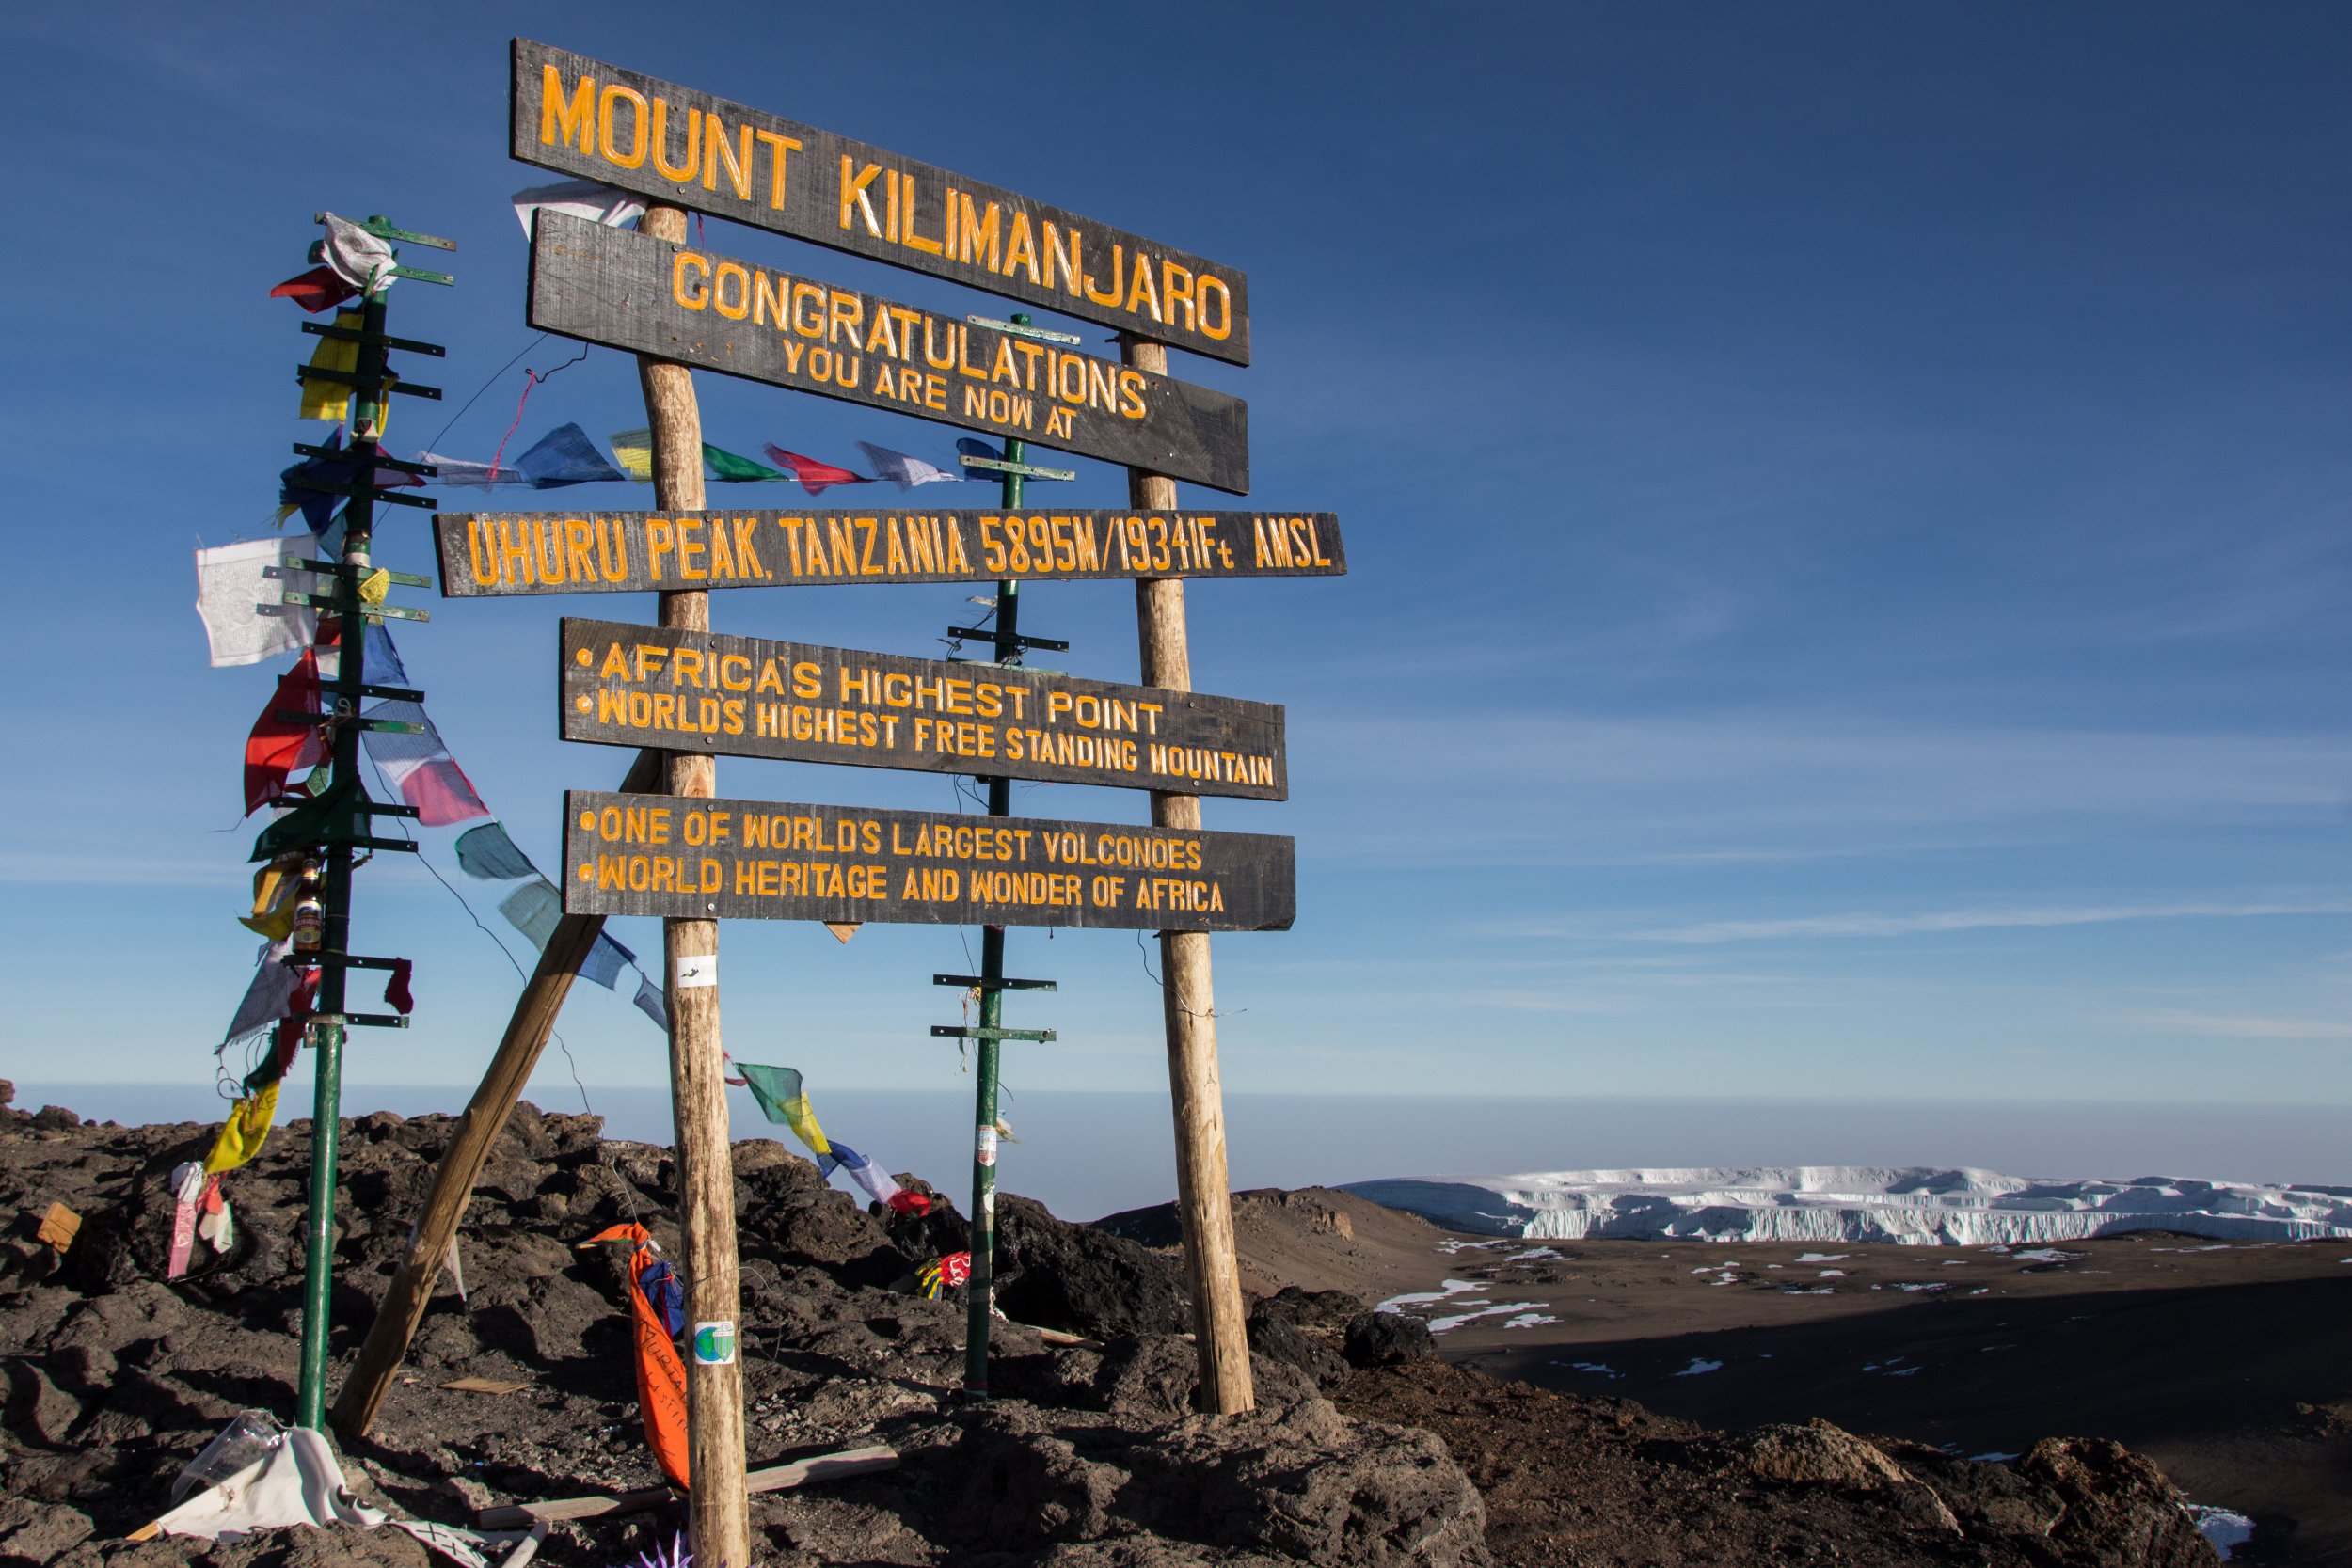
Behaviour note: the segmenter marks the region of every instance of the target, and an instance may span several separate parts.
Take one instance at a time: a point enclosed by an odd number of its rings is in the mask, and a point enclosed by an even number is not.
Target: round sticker
[[[722,1366],[734,1364],[737,1358],[737,1329],[733,1321],[710,1321],[695,1323],[691,1342],[694,1360],[698,1365]]]

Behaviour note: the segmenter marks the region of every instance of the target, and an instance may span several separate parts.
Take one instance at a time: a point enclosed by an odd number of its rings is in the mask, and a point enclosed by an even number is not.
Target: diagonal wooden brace
[[[438,1165],[411,1240],[354,1366],[330,1413],[329,1421],[345,1442],[355,1442],[368,1433],[423,1316],[449,1248],[482,1168],[548,1040],[561,1006],[603,927],[603,915],[563,915],[518,999],[497,1052]],[[660,787],[663,753],[641,751],[621,788],[628,792],[649,792]]]

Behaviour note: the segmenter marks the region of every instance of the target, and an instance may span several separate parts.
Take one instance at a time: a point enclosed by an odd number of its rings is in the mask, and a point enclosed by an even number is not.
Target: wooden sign
[[[1283,929],[1295,916],[1295,841],[1282,836],[793,803],[569,790],[565,798],[564,907],[570,913],[966,925],[1080,927],[1190,931]]]
[[[1108,510],[903,510],[811,507],[803,510],[707,511],[692,513],[612,512],[441,513],[434,518],[443,595],[465,596],[780,586],[1154,578],[1250,578],[1343,575],[1347,565],[1336,515],[1230,512],[1150,513]]]
[[[511,150],[513,157],[667,202],[925,273],[1237,364],[1250,358],[1247,281],[1239,271],[943,169],[722,99],[518,38],[512,45]],[[1121,108],[1118,135],[1131,132]]]
[[[1077,678],[1063,674],[567,617],[562,621],[561,728],[564,739],[629,747],[1273,800],[1287,798],[1283,709],[1276,705]]]
[[[764,265],[544,210],[537,214],[532,241],[529,320],[532,327],[762,382],[1145,468],[1238,494],[1248,490],[1248,405],[1240,399],[1041,341],[787,274]]]

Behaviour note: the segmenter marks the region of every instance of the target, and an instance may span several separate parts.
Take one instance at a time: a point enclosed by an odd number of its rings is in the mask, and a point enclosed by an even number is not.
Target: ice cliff
[[[2291,1187],[2162,1177],[2119,1180],[2020,1179],[1975,1168],[1814,1167],[1617,1169],[1371,1180],[1347,1184],[1346,1191],[1459,1231],[1527,1237],[1839,1242],[1974,1245],[2064,1241],[2138,1230],[2164,1230],[2217,1239],[2291,1240],[2352,1236],[2352,1187]]]

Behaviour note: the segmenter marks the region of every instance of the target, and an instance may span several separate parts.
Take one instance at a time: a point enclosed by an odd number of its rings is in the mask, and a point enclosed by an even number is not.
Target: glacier
[[[2020,1178],[1972,1167],[1788,1166],[1609,1169],[1362,1180],[1343,1190],[1456,1231],[1525,1238],[1857,1243],[1972,1246],[2042,1243],[2141,1231],[2165,1231],[2227,1241],[2285,1241],[2352,1237],[2352,1186],[2290,1186],[2165,1177],[2122,1180]]]

